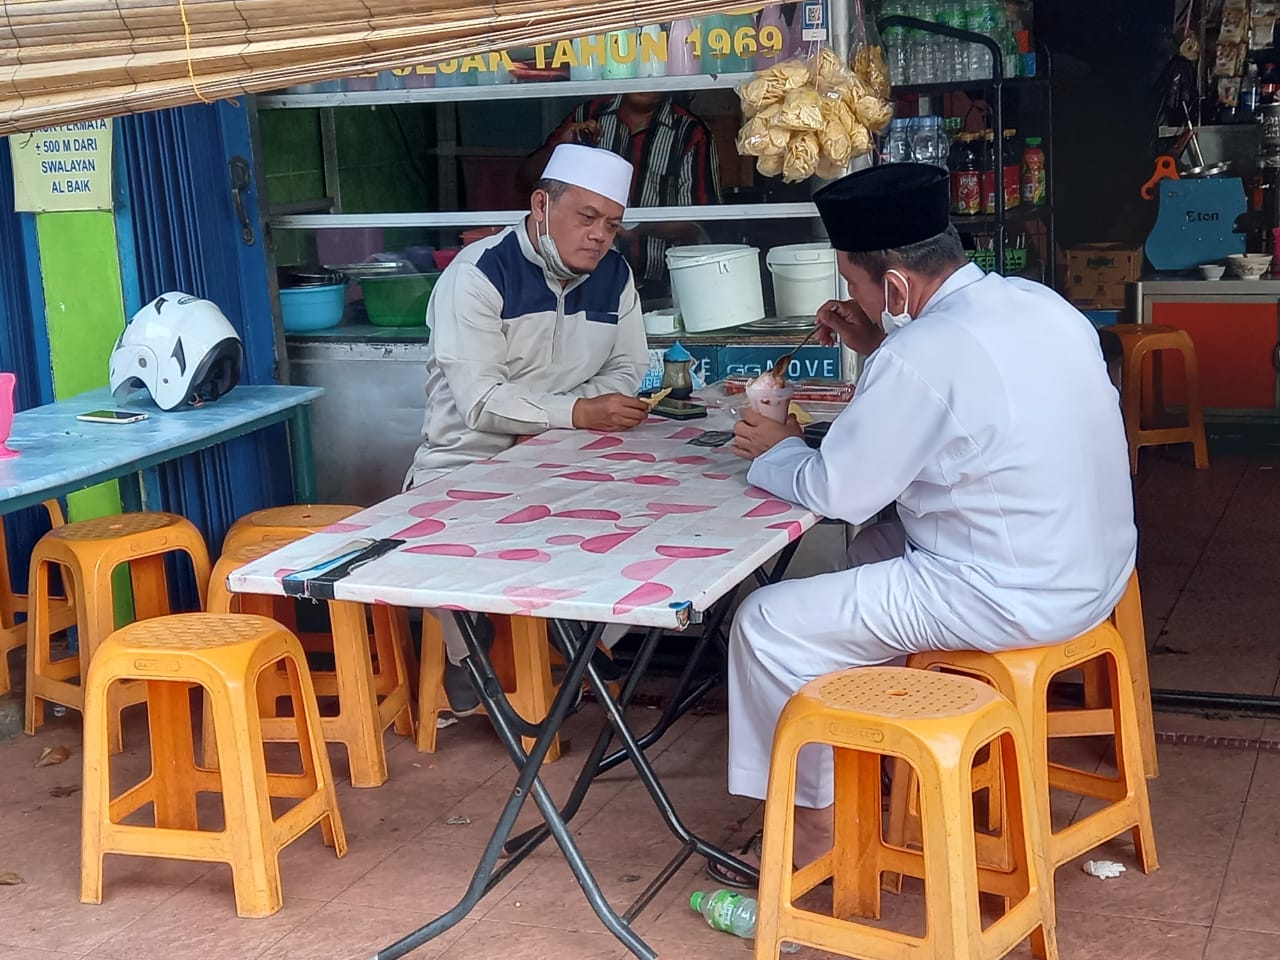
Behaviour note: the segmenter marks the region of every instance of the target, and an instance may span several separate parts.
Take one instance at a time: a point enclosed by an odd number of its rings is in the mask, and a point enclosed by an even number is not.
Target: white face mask
[[[552,202],[550,196],[546,196],[546,207],[547,229],[544,233],[539,227],[543,226],[535,221],[535,232],[538,243],[538,249],[543,261],[545,271],[551,279],[564,282],[573,280],[585,275],[569,267],[563,260],[554,241],[549,232],[549,219]]]
[[[908,311],[910,288],[909,279],[896,269],[888,270],[884,281],[885,308],[881,315],[883,329],[888,334],[910,323],[914,319]],[[888,279],[888,274],[892,274],[902,280],[904,287],[902,309],[900,313],[892,313],[889,308],[890,286]]]

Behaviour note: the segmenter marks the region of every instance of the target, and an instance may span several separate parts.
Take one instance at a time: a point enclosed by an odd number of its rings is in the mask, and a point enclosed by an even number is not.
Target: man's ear
[[[536,222],[540,224],[545,223],[546,219],[548,196],[544,191],[539,190],[534,192],[531,197],[531,211]]]

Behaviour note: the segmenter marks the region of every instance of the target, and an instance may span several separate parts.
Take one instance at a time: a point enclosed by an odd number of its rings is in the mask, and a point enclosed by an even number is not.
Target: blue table
[[[126,407],[148,413],[146,421],[124,424],[81,422],[75,416],[94,410],[119,407],[106,387],[16,414],[7,446],[21,455],[0,461],[0,514],[11,512],[112,480],[122,480],[121,495],[126,509],[142,509],[142,472],[181,457],[283,422],[288,422],[296,501],[313,502],[315,497],[308,405],[324,394],[323,388],[279,385],[240,385],[214,403],[164,412],[139,393]]]

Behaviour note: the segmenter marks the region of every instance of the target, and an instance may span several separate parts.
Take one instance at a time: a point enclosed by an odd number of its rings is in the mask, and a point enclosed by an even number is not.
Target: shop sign
[[[11,135],[9,141],[14,177],[15,209],[20,212],[112,210],[112,122],[108,120],[92,120],[44,128],[30,132]]]
[[[723,377],[742,376],[757,376],[771,368],[779,356],[790,350],[784,346],[725,346],[720,349],[720,373]],[[786,374],[789,379],[838,379],[840,374],[840,355],[838,347],[807,346],[794,352]]]
[[[378,74],[369,74],[321,85],[335,92],[383,89],[390,83],[405,87],[443,85],[471,80],[482,84],[497,73],[509,74],[511,82],[543,82],[585,74],[584,79],[598,79],[606,67],[635,76],[663,75],[668,61],[709,58],[720,63],[730,58],[746,63],[758,54],[774,59],[782,54],[789,40],[777,25],[733,22],[739,18],[708,18],[709,23],[695,23],[691,30],[673,35],[669,25],[586,36],[473,55],[434,63],[397,68]],[[676,57],[675,43],[687,45],[686,56]],[[825,3],[821,3],[819,12],[825,17]],[[563,77],[546,74],[562,70]]]

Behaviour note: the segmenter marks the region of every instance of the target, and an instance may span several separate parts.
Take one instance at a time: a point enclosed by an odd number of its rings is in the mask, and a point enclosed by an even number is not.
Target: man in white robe
[[[492,458],[524,438],[555,427],[617,431],[632,428],[648,417],[648,404],[635,396],[649,363],[641,310],[630,267],[613,247],[631,189],[632,164],[609,151],[566,143],[555,150],[531,196],[531,212],[521,223],[466,247],[440,276],[428,304],[426,321],[430,329],[423,439],[406,478],[406,487],[418,486],[472,462]],[[480,704],[458,663],[468,652],[452,613],[440,617],[449,659],[445,685],[454,712],[465,716]],[[625,626],[609,626],[602,640],[610,646],[625,634]]]
[[[827,344],[836,337],[868,358],[853,400],[833,423],[817,451],[807,446],[795,421],[779,425],[747,411],[736,429],[735,450],[752,461],[749,482],[826,517],[862,525],[888,504],[896,504],[898,521],[867,527],[853,540],[848,570],[762,587],[747,598],[736,615],[730,642],[729,792],[764,798],[774,729],[786,700],[805,682],[838,669],[884,663],[914,652],[933,649],[1006,649],[1064,641],[1109,617],[1135,564],[1136,538],[1127,451],[1117,394],[1108,377],[1096,332],[1086,318],[1046,286],[989,273],[968,262],[948,215],[947,172],[922,164],[894,164],[855,173],[824,188],[814,196],[853,299],[826,304],[818,318]],[[829,748],[809,747],[801,754],[796,799],[796,864],[806,864],[831,848],[832,759]]]

